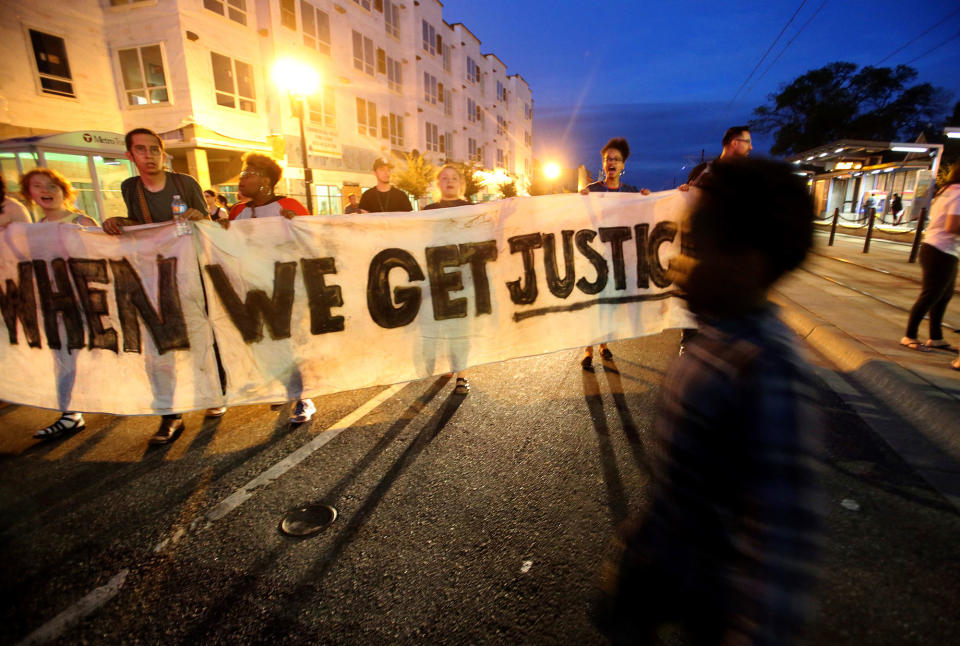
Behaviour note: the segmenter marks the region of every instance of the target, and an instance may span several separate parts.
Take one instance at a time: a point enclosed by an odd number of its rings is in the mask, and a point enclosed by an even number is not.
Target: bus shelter
[[[134,165],[125,157],[124,134],[101,131],[79,131],[17,138],[0,141],[0,165],[7,192],[15,195],[19,190],[19,177],[36,166],[56,169],[70,181],[77,193],[76,207],[99,222],[107,218],[117,216],[126,217],[126,210],[120,190],[121,182],[135,173]],[[39,214],[33,213],[35,220]]]

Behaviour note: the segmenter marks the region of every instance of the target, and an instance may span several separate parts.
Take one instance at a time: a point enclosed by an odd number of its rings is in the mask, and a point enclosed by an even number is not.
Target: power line
[[[960,8],[958,8],[909,41],[879,61],[874,65],[878,65],[893,57],[895,55],[924,36],[928,33],[948,20],[960,12]]]
[[[941,47],[952,40],[960,36],[960,30],[958,32],[949,37],[945,40],[921,54],[907,62],[906,65],[909,65],[921,58]]]
[[[823,1],[816,10],[778,54],[776,57],[764,71],[753,83],[746,93],[749,94],[761,79],[772,69],[783,54],[814,19],[824,7],[829,0],[823,0]]]
[[[728,109],[740,93],[778,42],[805,4],[807,0],[801,0],[800,4],[794,13],[784,26],[781,31],[768,48],[751,72],[731,99],[727,106]]]

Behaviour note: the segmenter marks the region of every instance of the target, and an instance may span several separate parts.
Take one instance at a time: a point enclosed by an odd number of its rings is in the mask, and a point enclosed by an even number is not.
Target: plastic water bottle
[[[172,205],[173,218],[176,226],[176,234],[179,236],[192,235],[192,229],[188,219],[186,217],[186,213],[188,209],[187,205],[182,199],[180,195],[174,195],[171,203]]]

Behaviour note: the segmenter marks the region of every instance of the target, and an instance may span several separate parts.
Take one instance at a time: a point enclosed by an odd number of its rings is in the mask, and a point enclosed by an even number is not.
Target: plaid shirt
[[[697,643],[721,643],[735,636],[752,645],[783,645],[792,643],[812,617],[811,589],[816,580],[822,506],[817,473],[820,427],[812,378],[794,348],[789,330],[776,318],[777,308],[771,305],[752,315],[718,322],[701,320],[700,331],[668,373],[661,397],[651,454],[652,496],[647,514],[621,531],[619,562],[600,581],[608,596],[604,601],[614,612],[612,631],[628,642],[665,621],[680,620],[699,638]]]

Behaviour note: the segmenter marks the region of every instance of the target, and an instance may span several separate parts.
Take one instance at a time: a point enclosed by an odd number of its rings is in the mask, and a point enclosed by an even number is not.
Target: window
[[[358,134],[367,135],[373,137],[377,137],[377,111],[376,106],[373,102],[367,101],[361,98],[356,98]]]
[[[127,99],[127,105],[143,105],[163,103],[168,103],[169,99],[165,76],[160,45],[154,45],[137,48],[119,50],[118,54],[122,80]]]
[[[505,168],[505,163],[504,150],[499,148],[496,151],[496,166],[501,168]]]
[[[71,73],[63,38],[30,29],[29,32],[33,48],[36,65],[39,75],[41,88],[43,92],[60,96],[72,97],[76,96],[73,86]]]
[[[384,0],[384,9],[383,7],[385,26],[385,30],[387,34],[396,38],[400,37],[400,8],[390,0]]]
[[[440,152],[446,154],[447,156],[451,156],[453,152],[453,136],[451,132],[447,132],[444,134],[440,135],[439,148],[440,146]]]
[[[448,116],[452,116],[453,112],[452,91],[445,88],[443,97],[444,109],[444,113]]]
[[[280,9],[281,25],[292,30],[297,30],[296,7],[296,0],[280,0]]]
[[[333,87],[323,87],[320,96],[315,95],[308,98],[308,106],[309,120],[311,123],[321,127],[332,128],[336,128],[335,96]]]
[[[327,55],[331,54],[331,44],[329,20],[328,14],[318,9],[304,0],[301,0],[301,15],[303,26],[303,32],[304,44]]]
[[[480,72],[479,67],[475,61],[471,57],[467,57],[467,71],[466,78],[467,80],[475,83],[479,82],[480,78]]]
[[[342,213],[342,197],[340,187],[335,185],[313,185],[316,199],[315,200],[318,215],[338,214]]]
[[[353,49],[353,62],[354,68],[372,76],[374,75],[375,56],[374,47],[372,40],[363,36],[357,31],[352,31]]]
[[[388,87],[392,90],[399,93],[402,92],[402,84],[401,63],[387,56],[386,62],[388,83]]]
[[[506,130],[506,123],[505,119],[501,116],[497,114],[497,135],[503,135]]]
[[[422,50],[432,55],[436,55],[437,38],[435,28],[425,20],[422,21]]]
[[[243,25],[247,25],[247,17],[246,0],[204,0],[203,3],[205,8],[228,18]]]
[[[472,138],[468,138],[468,152],[470,161],[479,162],[481,161],[481,154],[480,150],[477,146],[477,141]]]
[[[391,113],[389,121],[390,133],[390,141],[393,146],[402,147],[404,142],[404,137],[403,116]]]
[[[380,126],[381,138],[389,140],[389,119],[388,115],[383,115],[380,120]]]
[[[354,3],[368,11],[372,10],[371,9],[371,0],[353,0]]]
[[[426,150],[437,152],[440,150],[439,137],[439,133],[437,125],[426,121]]]
[[[387,74],[386,60],[386,56],[385,51],[381,48],[376,49],[377,67],[377,72],[381,74]]]
[[[217,105],[234,108],[249,112],[256,112],[255,86],[252,65],[231,59],[225,56],[211,52]]]
[[[524,118],[528,120],[532,118],[532,108],[529,102],[525,102],[524,105]]]
[[[451,48],[447,45],[443,45],[443,67],[444,71],[449,73],[451,70]]]
[[[525,130],[524,133],[524,144],[528,147],[532,147],[532,137],[531,133],[527,130]]]
[[[497,95],[497,100],[506,102],[507,91],[502,82],[498,80],[496,83]]]
[[[424,98],[425,102],[435,105],[437,104],[438,89],[438,85],[436,77],[424,71]]]
[[[473,99],[468,97],[467,100],[467,118],[469,122],[475,122],[479,121],[480,113],[480,108]]]

